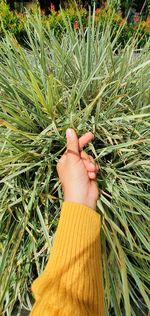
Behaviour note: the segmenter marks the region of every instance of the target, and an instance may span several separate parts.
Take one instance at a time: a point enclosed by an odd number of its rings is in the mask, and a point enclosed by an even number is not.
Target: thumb
[[[75,129],[68,128],[66,132],[67,144],[67,152],[69,153],[73,153],[71,154],[75,153],[78,157],[79,155],[79,142],[78,137],[75,131],[73,130]]]

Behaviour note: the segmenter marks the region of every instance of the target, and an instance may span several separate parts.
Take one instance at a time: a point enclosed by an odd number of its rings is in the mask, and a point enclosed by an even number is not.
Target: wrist
[[[80,198],[78,198],[70,196],[66,197],[68,196],[64,196],[64,202],[72,202],[81,204],[86,206],[87,207],[92,209],[96,211],[96,201],[94,202],[95,201],[90,201]]]

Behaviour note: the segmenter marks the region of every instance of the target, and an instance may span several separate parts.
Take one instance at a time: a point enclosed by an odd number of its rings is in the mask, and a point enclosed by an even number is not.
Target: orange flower
[[[79,27],[79,25],[77,19],[74,23],[74,29],[78,29]]]
[[[138,23],[140,20],[140,19],[138,15],[135,15],[134,18],[134,23]]]
[[[102,8],[106,8],[107,4],[106,1],[103,1],[102,4]]]
[[[97,8],[95,12],[95,13],[97,16],[100,12],[100,8]]]
[[[54,4],[51,4],[50,9],[52,11],[56,11],[55,6]]]
[[[146,26],[149,27],[150,27],[150,16],[148,16],[146,20]]]
[[[119,23],[120,27],[121,26],[125,23],[126,23],[126,18],[122,19]]]
[[[150,15],[148,16],[147,17],[146,22],[150,23]]]

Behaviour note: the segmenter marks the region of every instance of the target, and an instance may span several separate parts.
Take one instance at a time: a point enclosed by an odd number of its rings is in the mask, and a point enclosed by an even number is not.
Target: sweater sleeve
[[[104,295],[102,277],[101,255],[100,236],[101,221],[98,213],[91,209],[81,204],[72,202],[64,202],[62,206],[60,217],[54,241],[49,260],[43,273],[32,283],[32,289],[35,299],[35,303],[29,316],[104,316]]]

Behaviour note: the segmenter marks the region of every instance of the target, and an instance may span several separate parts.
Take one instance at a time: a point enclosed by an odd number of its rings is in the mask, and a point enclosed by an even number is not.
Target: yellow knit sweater
[[[102,278],[101,256],[100,237],[100,230],[101,226],[100,215],[92,209],[78,203],[70,202],[64,202],[62,206],[59,222],[49,260],[43,273],[32,283],[32,290],[36,301],[30,314],[30,316],[104,316],[104,296]]]

